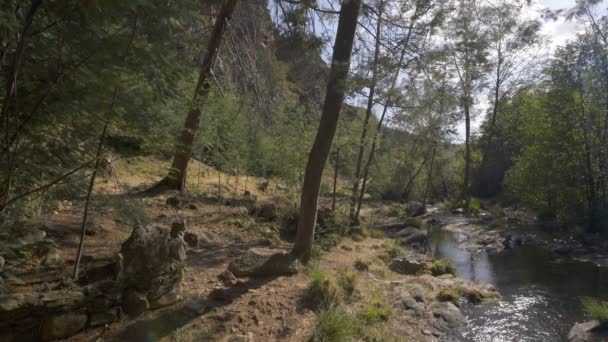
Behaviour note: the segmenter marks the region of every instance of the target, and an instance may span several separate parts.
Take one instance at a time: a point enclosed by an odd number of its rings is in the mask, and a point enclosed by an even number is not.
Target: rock
[[[173,196],[166,198],[166,205],[177,208],[178,207],[180,207],[182,203],[181,199],[178,198],[174,196]]]
[[[49,315],[42,320],[40,330],[40,336],[43,341],[48,341],[67,338],[84,329],[87,322],[87,315],[83,313],[65,313],[63,314]]]
[[[59,250],[55,247],[53,246],[49,246],[45,253],[43,257],[43,265],[48,266],[57,266],[63,263]]]
[[[188,209],[192,210],[196,210],[199,208],[194,204],[190,204],[188,207]]]
[[[441,332],[447,334],[456,332],[464,325],[466,320],[458,308],[450,302],[434,302],[430,307],[433,318],[430,323],[432,327]]]
[[[290,253],[279,250],[266,249],[262,248],[252,248],[239,258],[232,260],[227,269],[237,277],[260,276],[290,275],[298,273],[302,266],[298,259]]]
[[[0,271],[2,271],[6,263],[6,259],[4,257],[0,256]]]
[[[182,293],[183,293],[181,284],[177,286],[172,287],[169,292],[163,294],[159,297],[153,298],[149,301],[151,309],[155,309],[168,306],[178,302],[183,299]]]
[[[601,325],[599,321],[594,320],[581,323],[576,323],[570,330],[567,337],[567,342],[585,342],[600,341],[600,339],[594,337],[594,330],[597,330]]]
[[[275,205],[272,203],[263,203],[259,208],[256,213],[256,216],[264,219],[270,221],[274,220],[277,216],[276,209]]]
[[[411,275],[415,274],[424,269],[426,264],[420,262],[416,260],[411,260],[405,257],[397,258],[391,261],[388,268],[394,272],[406,275]]]
[[[419,231],[407,237],[400,240],[400,243],[403,245],[419,244],[423,244],[427,243],[428,239],[427,234],[421,231]]]
[[[426,209],[424,205],[422,203],[414,201],[410,201],[412,202],[408,202],[405,206],[405,212],[407,216],[414,217],[420,216],[426,213]]]
[[[464,209],[462,208],[456,208],[451,210],[451,212],[454,214],[458,214],[463,215],[464,213]]]
[[[87,228],[85,234],[88,236],[94,236],[98,234],[103,232],[105,230],[100,225],[93,223],[89,223],[88,225],[87,223]]]
[[[234,285],[238,282],[238,280],[233,273],[227,270],[218,275],[217,277],[220,282],[225,286],[230,287]]]
[[[183,277],[186,256],[184,240],[180,237],[183,233],[181,224],[177,223],[171,230],[161,226],[136,227],[129,238],[121,247],[122,263],[122,271],[118,278],[127,291],[124,292],[123,301],[123,307],[131,308],[129,315],[138,315],[142,308],[148,308],[148,302],[160,307],[181,299],[181,284]]]
[[[186,232],[184,236],[184,240],[188,245],[189,246],[193,248],[198,248],[199,244],[199,239],[197,234],[190,232]]]
[[[417,284],[408,284],[405,288],[411,297],[417,301],[418,302],[424,303],[425,302],[425,298],[424,296],[425,292],[421,285]]]
[[[180,234],[184,234],[186,230],[186,222],[187,221],[183,220],[181,221],[177,221],[172,223],[170,234],[172,238],[177,238]]]
[[[420,232],[420,230],[414,227],[407,227],[395,233],[395,236],[399,238],[404,237],[402,238],[408,237],[412,235]]]
[[[262,192],[265,193],[269,185],[269,180],[267,180],[263,182],[259,184],[258,183],[257,189]]]
[[[95,327],[102,326],[111,324],[118,321],[120,318],[120,309],[114,308],[104,312],[91,314],[89,318],[89,327]]]
[[[128,315],[132,317],[137,317],[144,313],[150,306],[149,302],[145,294],[138,292],[133,289],[128,289],[123,293],[122,306],[122,310]]]

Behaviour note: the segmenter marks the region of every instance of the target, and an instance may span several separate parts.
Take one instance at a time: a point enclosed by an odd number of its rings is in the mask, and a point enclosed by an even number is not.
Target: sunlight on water
[[[558,325],[559,315],[551,311],[550,305],[546,298],[541,295],[532,294],[517,295],[495,304],[486,304],[481,307],[471,308],[471,313],[467,315],[467,327],[463,335],[466,340],[480,342],[498,342],[527,341],[531,342],[542,341],[560,341],[559,329],[553,329]],[[483,310],[483,314],[479,316],[479,310]]]

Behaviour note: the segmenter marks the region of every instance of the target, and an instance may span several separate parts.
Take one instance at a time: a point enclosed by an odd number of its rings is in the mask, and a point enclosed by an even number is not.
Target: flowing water
[[[433,256],[452,259],[457,269],[459,278],[493,284],[504,297],[499,302],[476,305],[462,304],[461,309],[468,321],[464,334],[463,341],[491,342],[566,341],[566,335],[574,323],[588,319],[581,308],[581,297],[590,296],[608,299],[608,271],[593,264],[558,257],[539,246],[527,245],[494,254],[468,252],[458,248],[458,244],[467,239],[465,235],[441,230],[438,225],[432,229],[430,241]]]

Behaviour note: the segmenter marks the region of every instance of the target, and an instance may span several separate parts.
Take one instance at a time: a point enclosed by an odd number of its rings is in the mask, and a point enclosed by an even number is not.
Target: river
[[[588,319],[581,307],[581,297],[590,296],[608,299],[608,270],[589,263],[559,257],[536,245],[526,245],[493,254],[469,252],[458,248],[458,244],[468,238],[463,234],[445,231],[440,228],[451,221],[461,219],[455,217],[442,219],[440,224],[433,225],[430,238],[431,251],[435,258],[447,258],[452,260],[458,271],[458,276],[467,280],[493,284],[504,297],[496,303],[473,304],[461,304],[461,309],[467,320],[467,326],[463,332],[463,341],[487,342],[529,342],[566,341],[566,335],[574,323]]]

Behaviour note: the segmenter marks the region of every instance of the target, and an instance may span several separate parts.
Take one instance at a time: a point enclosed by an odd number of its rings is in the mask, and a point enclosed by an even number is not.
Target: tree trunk
[[[185,126],[178,139],[175,153],[171,168],[167,176],[158,184],[154,188],[154,190],[173,190],[186,191],[186,186],[187,168],[192,151],[194,139],[196,134],[199,129],[201,112],[200,108],[208,96],[211,86],[211,81],[213,69],[227,24],[231,17],[238,0],[225,0],[216,18],[213,30],[208,43],[207,54],[203,62],[200,67],[198,80],[194,92],[189,110],[185,122]]]
[[[436,147],[433,147],[432,152],[427,179],[427,183],[426,185],[422,203],[423,207],[425,207],[426,206],[428,194],[430,189],[432,185],[432,175],[435,157],[436,149]]]
[[[409,179],[402,193],[402,200],[406,201],[408,198],[414,181],[420,173],[426,164],[428,159],[428,154],[432,151],[430,151],[425,154],[423,159],[421,163],[414,173]]]
[[[381,116],[376,128],[376,132],[373,138],[372,144],[368,158],[364,167],[363,177],[361,191],[360,191],[356,209],[353,221],[357,223],[363,199],[366,189],[367,180],[369,173],[369,169],[374,156],[378,140],[381,133],[383,122],[389,106],[393,99],[389,96],[386,100]],[[418,13],[416,8],[416,12],[411,20],[407,36],[404,40],[396,72],[392,80],[390,90],[395,88],[399,79],[400,71],[403,64],[412,33],[413,27],[416,21],[414,18],[417,18]]]
[[[469,96],[465,100],[464,110],[465,116],[465,163],[464,178],[463,183],[462,196],[465,202],[465,211],[468,212],[470,200],[470,193],[469,189],[470,177],[470,116]]]
[[[356,225],[358,220],[355,214],[355,208],[359,191],[360,180],[362,163],[369,120],[371,116],[374,103],[374,98],[377,81],[378,62],[380,51],[380,44],[382,23],[383,5],[383,0],[380,0],[378,12],[378,16],[376,28],[375,46],[374,55],[372,63],[372,77],[370,85],[367,105],[360,138],[359,142],[357,158],[352,190],[351,197],[350,212],[349,217],[351,221],[351,225]]]
[[[336,202],[337,182],[339,167],[339,149],[336,149],[335,156],[334,167],[333,188],[332,205],[332,209],[331,207],[332,212],[335,212]]]
[[[310,152],[305,172],[300,203],[300,212],[295,243],[292,251],[303,263],[307,263],[311,256],[319,193],[323,172],[335,134],[339,119],[340,112],[345,95],[347,81],[354,38],[361,4],[361,0],[349,0],[343,2],[341,7],[331,66],[323,109],[317,134]]]

